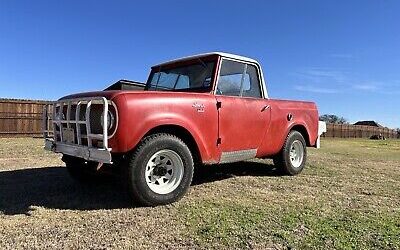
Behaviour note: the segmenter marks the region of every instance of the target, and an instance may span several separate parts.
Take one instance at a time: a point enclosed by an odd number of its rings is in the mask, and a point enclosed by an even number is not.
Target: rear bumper
[[[318,135],[315,147],[318,148],[320,148],[320,136],[327,131],[326,124],[325,122],[321,121],[319,121],[318,124]]]
[[[45,143],[45,149],[56,153],[60,153],[84,159],[90,161],[94,161],[104,163],[112,163],[112,159],[111,152],[108,150],[100,148],[92,148],[84,146],[74,145],[59,142],[55,142],[51,139],[46,138]]]

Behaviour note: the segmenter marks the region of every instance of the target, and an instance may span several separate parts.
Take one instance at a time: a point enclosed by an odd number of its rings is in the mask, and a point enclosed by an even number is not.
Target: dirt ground
[[[16,139],[0,139],[0,249],[46,249],[84,248],[99,249],[120,248],[143,249],[232,249],[237,248],[260,249],[400,249],[400,140],[375,141],[365,140],[323,140],[321,150],[310,148],[307,166],[301,175],[294,177],[280,176],[270,160],[256,160],[219,166],[209,166],[197,171],[196,178],[188,194],[180,201],[170,205],[152,208],[135,206],[131,201],[124,186],[118,178],[110,177],[100,184],[80,185],[70,178],[59,156],[42,150],[43,140],[20,138]]]

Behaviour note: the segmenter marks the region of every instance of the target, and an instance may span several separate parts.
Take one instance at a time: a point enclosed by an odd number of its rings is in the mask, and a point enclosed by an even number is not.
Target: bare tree
[[[338,115],[328,114],[324,114],[325,115],[321,115],[319,118],[320,121],[324,121],[328,123],[341,124],[349,124],[349,123],[346,118],[337,116]]]

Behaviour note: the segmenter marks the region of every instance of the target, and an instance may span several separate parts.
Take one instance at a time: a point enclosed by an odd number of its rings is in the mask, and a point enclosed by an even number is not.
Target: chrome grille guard
[[[65,99],[46,105],[43,112],[43,135],[45,139],[45,149],[82,158],[89,160],[105,163],[112,163],[111,154],[111,148],[108,147],[108,138],[109,140],[108,129],[109,126],[107,116],[109,110],[109,106],[114,104],[104,97],[90,97],[88,98]],[[102,122],[102,133],[92,133],[91,116],[92,105],[102,105],[102,116],[97,122]]]

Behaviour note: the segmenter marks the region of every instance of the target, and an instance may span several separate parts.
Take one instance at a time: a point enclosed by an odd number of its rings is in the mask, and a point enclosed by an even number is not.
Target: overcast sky
[[[211,51],[225,51],[255,58],[261,62],[268,85],[270,97],[275,98],[311,100],[317,103],[321,114],[330,113],[343,116],[353,122],[360,120],[375,120],[388,127],[400,127],[400,14],[400,1],[281,1],[172,1],[92,1],[15,1],[0,1],[0,97],[17,98],[56,99],[69,93],[102,89],[118,79],[146,80],[150,66],[159,62],[192,54]]]

